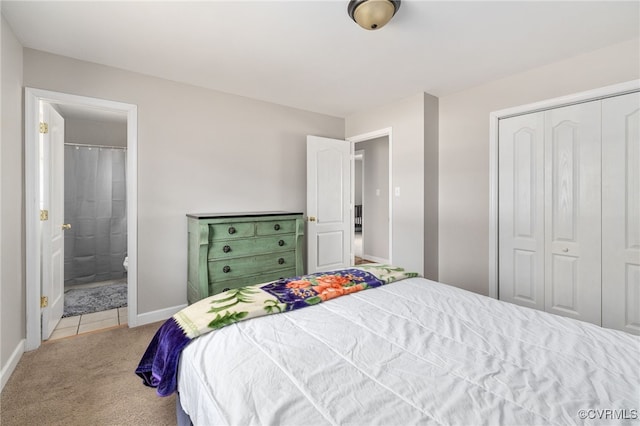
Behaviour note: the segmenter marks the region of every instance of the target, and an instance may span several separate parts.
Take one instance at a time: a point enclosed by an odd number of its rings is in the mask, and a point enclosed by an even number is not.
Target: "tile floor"
[[[53,340],[76,335],[84,333],[112,327],[127,324],[128,307],[124,307],[100,312],[70,317],[62,318],[53,332],[49,340]]]

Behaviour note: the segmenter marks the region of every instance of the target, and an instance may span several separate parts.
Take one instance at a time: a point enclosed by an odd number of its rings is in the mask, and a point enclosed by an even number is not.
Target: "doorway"
[[[127,231],[126,210],[127,116],[124,112],[62,104],[50,104],[64,119],[64,221],[64,303],[62,319],[58,322],[48,340],[53,340],[87,332],[127,324]]]
[[[137,184],[137,107],[134,105],[43,90],[27,88],[25,92],[25,144],[27,263],[27,350],[36,349],[45,337],[46,330],[56,325],[82,332],[127,322],[131,327],[136,325],[136,310]],[[47,182],[65,162],[73,160],[88,157],[89,163],[75,163],[77,167],[85,169],[90,172],[105,166],[112,159],[111,170],[99,178],[104,185],[110,179],[111,191],[115,196],[108,199],[91,194],[82,202],[82,196],[74,195],[85,210],[81,219],[74,218],[75,228],[65,236],[65,249],[72,249],[74,244],[84,246],[80,252],[65,257],[63,265],[65,290],[74,285],[91,288],[107,286],[99,285],[99,281],[117,281],[125,278],[126,308],[115,309],[116,323],[99,318],[94,325],[82,327],[79,320],[76,326],[70,325],[72,320],[62,319],[48,311],[46,299],[51,283],[47,275],[42,273],[52,261],[41,248],[46,235],[43,229],[61,227],[69,232],[70,218],[80,208],[67,198],[63,205],[70,206],[70,216],[65,214],[63,224],[41,221],[40,211],[48,208],[42,203],[49,188]],[[64,161],[45,162],[47,154],[38,142],[42,136],[39,117],[42,105],[49,105],[68,120],[63,126],[69,130],[64,147]],[[92,227],[102,233],[113,224],[114,228],[107,231],[110,235],[109,247],[104,247],[104,243],[98,243],[100,254],[85,252],[93,237],[86,231]],[[115,211],[115,217],[88,218],[86,211],[98,209]],[[102,264],[102,271],[82,269],[90,263]],[[76,183],[86,184],[94,178],[76,176]],[[110,142],[107,138],[116,135],[120,143]],[[63,167],[67,178],[72,177],[70,168]],[[114,242],[121,247],[111,254]],[[54,165],[48,170],[42,167],[42,163]],[[100,137],[79,136],[83,134],[102,135]],[[115,182],[111,179],[114,174],[119,175]],[[86,209],[88,204],[94,204],[93,208]]]
[[[392,185],[392,127],[379,130],[345,139],[349,144],[343,140],[307,135],[307,260],[307,273],[348,267],[355,264],[354,245],[356,221],[355,210],[355,192],[354,177],[356,144],[361,142],[364,150],[370,145],[375,148],[383,147],[379,155],[374,155],[377,161],[371,163],[379,168],[370,175],[365,175],[363,188],[374,190],[374,195],[365,197],[382,202],[380,206],[374,206],[368,210],[375,213],[379,216],[368,222],[366,208],[362,212],[362,231],[366,233],[367,222],[372,226],[367,241],[376,241],[376,237],[382,237],[385,242],[379,252],[368,254],[368,242],[363,243],[363,255],[373,262],[392,264],[392,202],[390,189]],[[370,156],[366,153],[368,165]],[[399,195],[399,187],[395,193]]]
[[[354,152],[354,219],[353,228],[354,232],[353,237],[354,242],[353,246],[354,260],[354,266],[371,262],[363,258],[363,247],[362,224],[362,213],[364,190],[363,192],[364,172],[365,154],[364,150],[359,150]]]
[[[391,216],[392,212],[391,197],[391,129],[385,129],[348,139],[353,145],[353,202],[354,206],[353,223],[353,244],[354,264],[373,263],[391,263],[392,244],[391,233]]]

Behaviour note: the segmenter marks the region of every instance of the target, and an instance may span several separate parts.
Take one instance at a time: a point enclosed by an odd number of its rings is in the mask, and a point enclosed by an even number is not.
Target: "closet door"
[[[545,284],[545,311],[601,325],[601,163],[601,101],[596,101],[545,111]]]
[[[602,206],[603,248],[602,325],[640,335],[640,92],[602,100],[602,168],[603,202]]]
[[[544,309],[544,164],[544,113],[540,112],[500,120],[499,131],[499,299],[513,303],[537,309]]]

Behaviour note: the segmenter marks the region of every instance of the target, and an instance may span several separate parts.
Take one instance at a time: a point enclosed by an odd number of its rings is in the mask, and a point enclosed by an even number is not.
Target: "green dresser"
[[[187,296],[189,304],[211,295],[230,289],[303,274],[302,245],[304,230],[303,214],[287,212],[255,212],[249,213],[188,214],[188,275]]]

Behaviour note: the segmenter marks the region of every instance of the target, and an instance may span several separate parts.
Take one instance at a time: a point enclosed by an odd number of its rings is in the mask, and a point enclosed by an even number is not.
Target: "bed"
[[[338,425],[491,424],[597,424],[637,421],[640,407],[640,337],[509,304],[416,276],[289,312],[241,321],[194,339],[182,350],[177,371],[178,408],[196,425],[240,424],[297,425],[333,424]]]

